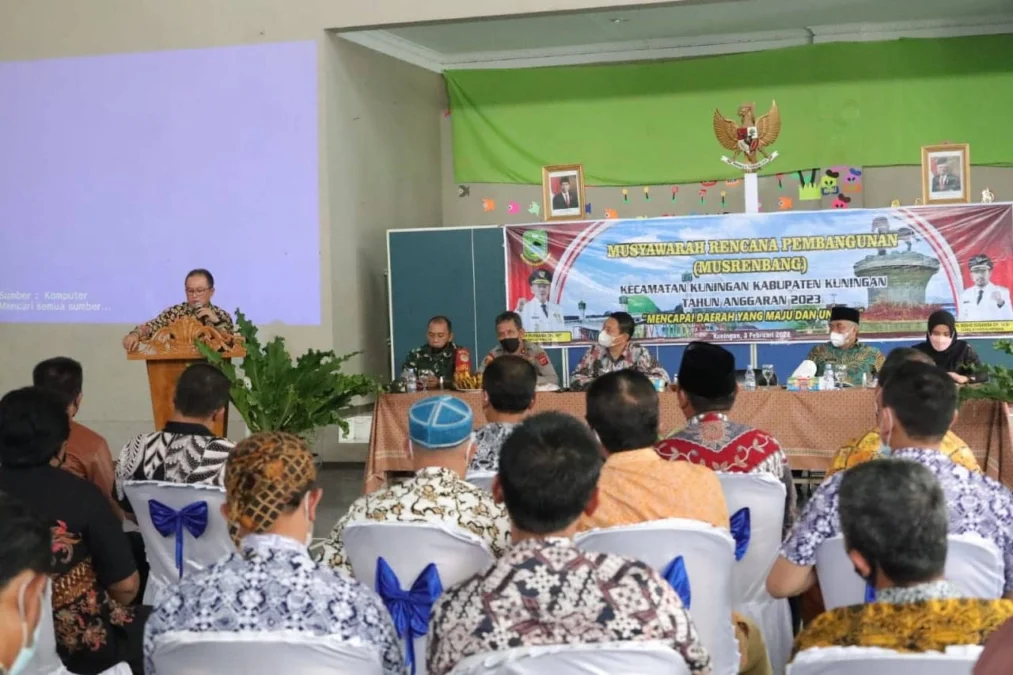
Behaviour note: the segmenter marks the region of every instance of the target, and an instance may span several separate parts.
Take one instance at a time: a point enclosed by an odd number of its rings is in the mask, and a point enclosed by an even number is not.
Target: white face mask
[[[935,351],[944,352],[951,346],[953,339],[950,337],[935,335],[929,335],[929,341]]]
[[[305,538],[305,544],[308,548],[312,544],[313,538],[314,523],[310,518],[310,514],[309,503],[310,493],[308,493],[304,501],[304,516],[307,522],[307,532]]]
[[[615,341],[614,337],[603,330],[599,332],[598,341],[599,345],[606,349],[610,348],[614,345]]]
[[[13,663],[8,671],[9,675],[17,675],[25,671],[31,662],[38,647],[42,624],[42,603],[46,593],[40,594],[38,620],[31,636],[31,644],[29,644],[29,634],[27,613],[24,606],[26,593],[29,582],[27,582],[19,589],[18,602],[19,617],[21,622],[22,638],[21,647]]]
[[[831,344],[835,347],[840,348],[845,344],[847,339],[847,335],[842,333],[834,332],[830,332],[830,340]]]

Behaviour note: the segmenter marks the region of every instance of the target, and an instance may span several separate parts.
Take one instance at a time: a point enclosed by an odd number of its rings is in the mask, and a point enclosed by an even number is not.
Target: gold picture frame
[[[945,144],[922,146],[921,154],[922,203],[927,205],[934,204],[946,204],[969,203],[971,191],[969,144]]]
[[[543,210],[546,221],[569,220],[579,220],[584,219],[586,206],[584,175],[582,164],[545,166],[542,170]],[[570,201],[571,206],[567,207],[565,201]],[[569,185],[564,190],[564,184]]]

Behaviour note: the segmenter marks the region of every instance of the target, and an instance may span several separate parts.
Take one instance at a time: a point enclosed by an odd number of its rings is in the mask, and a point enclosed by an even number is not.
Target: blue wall
[[[452,319],[457,343],[468,348],[477,361],[496,344],[494,317],[506,308],[505,265],[502,228],[472,228],[423,230],[393,230],[388,232],[393,327],[392,346],[395,363],[395,373],[399,374],[402,360],[410,349],[425,342],[426,323],[432,315],[445,314]],[[783,381],[806,356],[813,344],[785,343],[759,344],[756,367],[766,363],[774,364],[779,380]],[[1013,357],[994,351],[991,339],[969,340],[984,362],[1013,367]],[[685,347],[680,345],[651,346],[664,368],[671,374],[676,373]],[[567,351],[570,372],[575,368],[588,346],[548,348],[550,359],[562,377],[563,352]],[[745,368],[749,359],[749,346],[725,345],[734,353],[738,368]],[[886,354],[895,347],[912,345],[916,340],[909,342],[870,342]]]

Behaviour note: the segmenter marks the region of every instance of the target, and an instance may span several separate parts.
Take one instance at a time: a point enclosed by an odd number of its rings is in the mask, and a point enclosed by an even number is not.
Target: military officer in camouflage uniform
[[[426,386],[430,388],[439,387],[439,377],[443,378],[444,386],[449,387],[453,381],[455,366],[455,356],[457,347],[453,341],[452,323],[449,318],[441,315],[433,317],[428,323],[427,336],[427,343],[410,351],[405,359],[402,367],[414,369],[417,376],[421,376],[422,371],[432,372],[434,381],[426,382]]]
[[[496,327],[499,344],[488,353],[479,368],[479,372],[483,372],[486,366],[497,357],[506,354],[512,354],[522,356],[534,365],[538,373],[537,385],[559,385],[558,376],[544,349],[536,344],[525,342],[525,333],[520,315],[515,312],[506,311],[496,317]]]

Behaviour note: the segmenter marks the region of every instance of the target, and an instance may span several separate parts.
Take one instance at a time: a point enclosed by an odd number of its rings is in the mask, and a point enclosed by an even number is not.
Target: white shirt
[[[990,283],[983,287],[973,285],[963,291],[960,298],[958,320],[963,322],[1013,320],[1013,307],[1011,303],[1010,292],[1007,288]],[[993,296],[995,292],[999,293],[1002,300],[1001,304],[996,302]]]
[[[566,327],[561,307],[557,304],[550,302],[544,303],[544,310],[541,302],[536,298],[526,300],[523,308],[517,311],[522,320],[523,328],[528,332],[557,332],[570,330]]]

